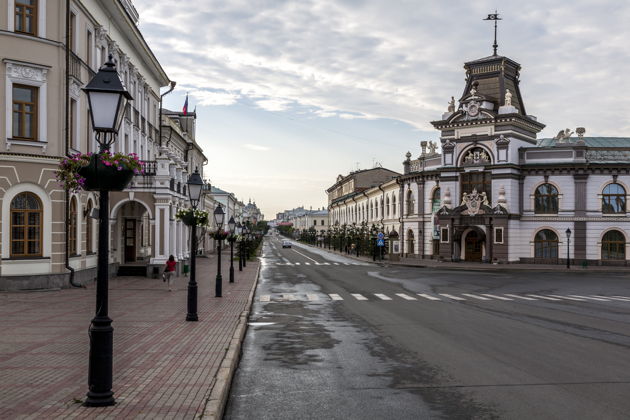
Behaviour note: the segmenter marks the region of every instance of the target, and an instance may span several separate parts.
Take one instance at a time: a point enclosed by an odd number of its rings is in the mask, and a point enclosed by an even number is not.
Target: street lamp
[[[242,252],[243,258],[243,267],[246,267],[246,265],[248,257],[248,236],[249,230],[246,224],[243,224],[243,225],[242,229],[244,242]]]
[[[222,297],[222,287],[221,264],[221,256],[222,228],[225,214],[220,203],[214,212],[214,217],[215,223],[217,227],[218,245],[218,260],[216,281],[215,290],[215,297]]]
[[[230,283],[234,283],[234,279],[233,256],[233,246],[235,238],[234,237],[235,229],[236,227],[236,223],[233,217],[230,217],[230,218],[228,222],[228,226],[230,234],[230,240],[229,238],[230,246],[230,260],[229,281]]]
[[[203,187],[203,181],[196,167],[194,174],[191,174],[187,182],[187,187],[189,198],[193,212],[191,231],[191,250],[190,263],[191,269],[188,286],[187,305],[187,312],[186,321],[198,321],[197,308],[197,293],[198,289],[196,279],[196,263],[197,239],[195,211],[199,203]]]
[[[89,328],[90,343],[88,381],[89,389],[84,405],[89,406],[107,406],[115,404],[112,388],[113,344],[113,329],[111,325],[112,321],[108,315],[108,299],[109,227],[109,193],[108,189],[100,188],[99,193],[99,233],[97,271],[96,312]],[[92,125],[99,145],[99,154],[106,152],[117,138],[118,132],[128,100],[134,100],[124,87],[110,55],[108,60],[83,90],[87,94]]]
[[[238,248],[239,262],[239,272],[241,272],[243,267],[242,260],[242,226],[240,222],[241,221],[239,221],[236,226],[236,233],[239,238]]]
[[[569,255],[570,257],[569,250],[569,246],[571,234],[572,233],[570,228],[566,228],[568,229],[565,231],[567,238],[567,269],[570,269],[570,260]]]

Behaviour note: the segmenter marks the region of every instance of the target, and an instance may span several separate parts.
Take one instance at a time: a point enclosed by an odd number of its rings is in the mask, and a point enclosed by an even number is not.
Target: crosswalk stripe
[[[537,300],[537,299],[530,297],[523,296],[512,294],[505,294],[505,296],[509,296],[515,298],[531,301],[533,301]]]
[[[335,265],[339,265],[339,263],[337,262],[332,263]]]
[[[500,300],[507,301],[513,301],[513,299],[504,297],[491,294],[481,294],[481,296],[483,296]]]
[[[623,299],[630,300],[630,297],[616,295],[612,297]]]
[[[319,300],[319,299],[318,295],[314,294],[307,294],[307,299],[310,301],[315,301]]]
[[[377,294],[379,293],[375,294],[373,294],[377,297],[382,300],[392,300],[391,298],[383,294]]]
[[[308,262],[303,263],[306,265],[312,265]]]
[[[301,265],[300,264],[299,262],[297,262],[293,264],[297,265]]]
[[[438,294],[445,297],[446,297],[450,299],[461,301],[465,301],[467,299],[459,297],[453,295],[441,293]]]
[[[282,298],[289,301],[293,301],[297,300],[297,299],[294,294],[285,294],[287,293],[281,295],[284,297]]]
[[[491,300],[482,296],[478,296],[473,294],[462,293],[463,296],[466,296],[480,300]]]
[[[339,301],[344,299],[339,295],[337,294],[329,294],[330,298],[334,301]]]
[[[403,293],[397,293],[396,295],[406,300],[416,301],[417,299],[414,297],[407,295]]]
[[[321,264],[323,265],[330,265],[330,263],[326,262],[324,263]]]
[[[550,296],[561,299],[563,299],[575,301],[579,301],[583,302],[587,300],[584,299],[576,298],[568,296],[550,295],[548,296]]]
[[[583,298],[583,299],[599,301],[609,302],[610,300],[604,298],[596,297],[590,297],[578,295],[570,295],[568,296],[579,298]]]
[[[561,299],[554,298],[552,297],[539,295],[533,294],[529,294],[526,296],[535,297],[533,298],[538,298],[546,300],[555,301],[561,301]]]
[[[352,296],[358,300],[363,301],[369,300],[366,297],[360,294],[352,294]]]
[[[440,301],[442,300],[438,298],[427,294],[419,293],[417,295],[429,300],[434,301]]]
[[[605,296],[593,295],[594,297],[610,299],[612,300],[626,302],[630,302],[630,298],[621,297],[613,296]]]
[[[271,296],[269,295],[263,295],[260,297],[260,301],[263,302],[270,302]]]

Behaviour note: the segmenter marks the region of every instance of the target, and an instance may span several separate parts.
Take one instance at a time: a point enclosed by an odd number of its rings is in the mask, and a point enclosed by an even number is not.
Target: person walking
[[[175,261],[175,257],[172,255],[170,255],[168,260],[167,260],[165,269],[163,275],[163,281],[168,282],[168,285],[169,291],[172,291],[172,286],[173,278],[175,274],[176,266],[177,262]]]

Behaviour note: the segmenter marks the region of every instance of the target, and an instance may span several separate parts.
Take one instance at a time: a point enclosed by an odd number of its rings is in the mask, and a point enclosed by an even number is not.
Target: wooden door
[[[136,219],[125,219],[124,240],[124,245],[125,263],[136,262]]]
[[[482,245],[483,243],[476,231],[470,231],[467,235],[465,241],[465,261],[482,262]]]

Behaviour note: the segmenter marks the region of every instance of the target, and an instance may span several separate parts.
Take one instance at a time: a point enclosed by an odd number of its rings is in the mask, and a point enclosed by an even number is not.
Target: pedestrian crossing
[[[277,263],[266,264],[267,266],[271,265],[272,266],[364,266],[369,265],[368,263],[352,262],[293,262],[275,262]]]
[[[624,302],[630,304],[630,296],[573,295],[541,294],[515,294],[461,293],[457,294],[439,293],[430,294],[426,293],[396,293],[389,295],[382,293],[373,293],[369,294],[351,293],[344,295],[336,293],[329,294],[317,293],[277,293],[259,295],[259,302],[286,302],[307,301],[311,302],[322,301],[342,301],[346,300],[367,301],[402,301],[445,302],[488,302],[492,301],[509,302],[521,301],[562,302]]]

